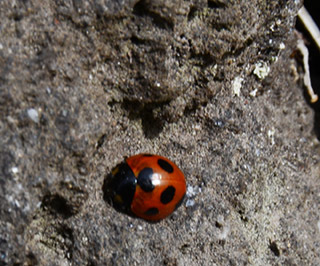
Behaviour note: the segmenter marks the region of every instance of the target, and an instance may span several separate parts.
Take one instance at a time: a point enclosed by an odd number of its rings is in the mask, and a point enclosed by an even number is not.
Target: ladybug
[[[110,199],[114,207],[119,210],[152,222],[156,222],[168,216],[176,209],[180,206],[184,198],[186,191],[186,183],[184,175],[180,169],[172,162],[168,159],[159,155],[143,154],[139,154],[128,158],[118,165],[113,169],[108,183],[106,188],[104,188],[108,199]]]

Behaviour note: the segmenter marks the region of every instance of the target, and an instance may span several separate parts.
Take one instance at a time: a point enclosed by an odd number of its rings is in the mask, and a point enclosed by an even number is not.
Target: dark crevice
[[[26,256],[26,262],[25,260],[26,265],[31,265],[35,266],[38,265],[38,261],[35,255],[36,254],[34,254],[31,252],[29,252]]]
[[[272,242],[270,241],[269,247],[271,251],[272,251],[275,256],[279,257],[280,255],[280,251],[275,241]]]
[[[204,107],[210,102],[211,97],[206,100],[192,99],[191,103],[186,106],[184,110],[184,116],[190,116],[194,114],[201,106]]]
[[[73,230],[65,225],[61,225],[61,226],[57,228],[57,233],[61,235],[64,240],[63,244],[62,242],[61,244],[64,251],[65,257],[69,260],[73,259],[72,258],[73,248],[74,243]]]
[[[159,28],[162,29],[169,30],[173,31],[174,26],[173,21],[170,20],[169,17],[167,17],[161,16],[161,15],[150,10],[149,11],[148,5],[145,0],[140,0],[142,1],[137,2],[134,7],[133,9],[133,13],[138,16],[142,17],[146,16],[151,18],[153,23]]]
[[[224,61],[230,57],[235,58],[233,57],[238,57],[253,43],[253,40],[250,38],[249,38],[240,46],[242,47],[236,48],[230,50],[232,51],[224,53],[221,59]]]
[[[192,6],[191,5],[189,12],[187,16],[188,21],[190,21],[194,19],[197,15],[197,13],[198,9],[196,7]]]
[[[147,41],[139,38],[135,36],[132,36],[130,39],[133,44],[138,45],[145,45]]]
[[[243,222],[247,223],[249,221],[248,218],[247,216],[246,218],[244,211],[242,210],[238,210],[239,216],[240,214],[240,218]]]
[[[107,139],[107,135],[105,134],[104,134],[98,139],[96,146],[96,148],[97,150],[101,148],[106,140]]]
[[[199,66],[205,68],[211,65],[215,62],[215,59],[208,53],[199,54],[191,53],[190,58],[191,61],[194,61],[194,65]]]
[[[226,1],[222,0],[209,0],[207,1],[208,7],[209,8],[214,9],[221,8],[225,8],[227,5]]]
[[[132,100],[125,100],[122,105],[123,109],[127,110],[129,119],[134,120],[141,119],[142,123],[142,128],[144,133],[147,138],[151,139],[157,137],[162,131],[165,123],[168,119],[162,115],[162,111],[164,107],[168,105],[171,101],[166,101],[158,103],[152,103],[144,104],[139,101],[135,100],[131,101]],[[159,115],[155,115],[154,109],[159,109]]]
[[[222,224],[217,221],[216,220],[215,225],[217,228],[222,228],[224,226]]]
[[[71,205],[68,203],[66,199],[61,196],[57,194],[53,195],[49,195],[45,196],[42,202],[43,206],[43,207],[47,209],[54,214],[58,214],[65,218],[67,218],[71,217],[74,213],[74,212]]]

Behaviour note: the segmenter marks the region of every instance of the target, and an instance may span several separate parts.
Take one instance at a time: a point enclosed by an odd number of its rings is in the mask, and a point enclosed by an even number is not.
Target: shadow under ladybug
[[[112,205],[116,210],[134,217],[138,217],[151,222],[157,222],[167,217],[182,204],[186,191],[186,183],[184,175],[176,165],[168,159],[159,155],[143,154],[139,154],[128,158],[114,168],[110,174],[105,178],[103,186],[104,199]]]

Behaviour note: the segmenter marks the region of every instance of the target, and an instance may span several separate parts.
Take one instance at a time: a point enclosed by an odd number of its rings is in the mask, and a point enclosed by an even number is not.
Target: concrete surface
[[[320,265],[320,231],[319,143],[313,131],[314,114],[303,94],[301,64],[292,56],[296,43],[294,28],[297,11],[302,4],[300,0],[280,1],[276,0],[230,1],[221,0],[161,1],[135,0],[59,1],[37,0],[15,1],[3,0],[0,4],[0,265]],[[189,189],[184,204],[169,218],[154,225],[119,213],[104,201],[102,187],[104,180],[111,169],[125,157],[141,152],[160,154],[176,162],[186,175]]]

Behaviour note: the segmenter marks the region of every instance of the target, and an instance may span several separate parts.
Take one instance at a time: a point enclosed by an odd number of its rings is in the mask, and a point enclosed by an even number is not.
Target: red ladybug
[[[176,165],[168,159],[162,156],[146,154],[140,154],[128,158],[123,162],[113,169],[111,179],[107,186],[106,192],[116,208],[149,221],[158,221],[170,215],[174,210],[180,206],[184,198],[186,191],[186,183],[184,175]]]

